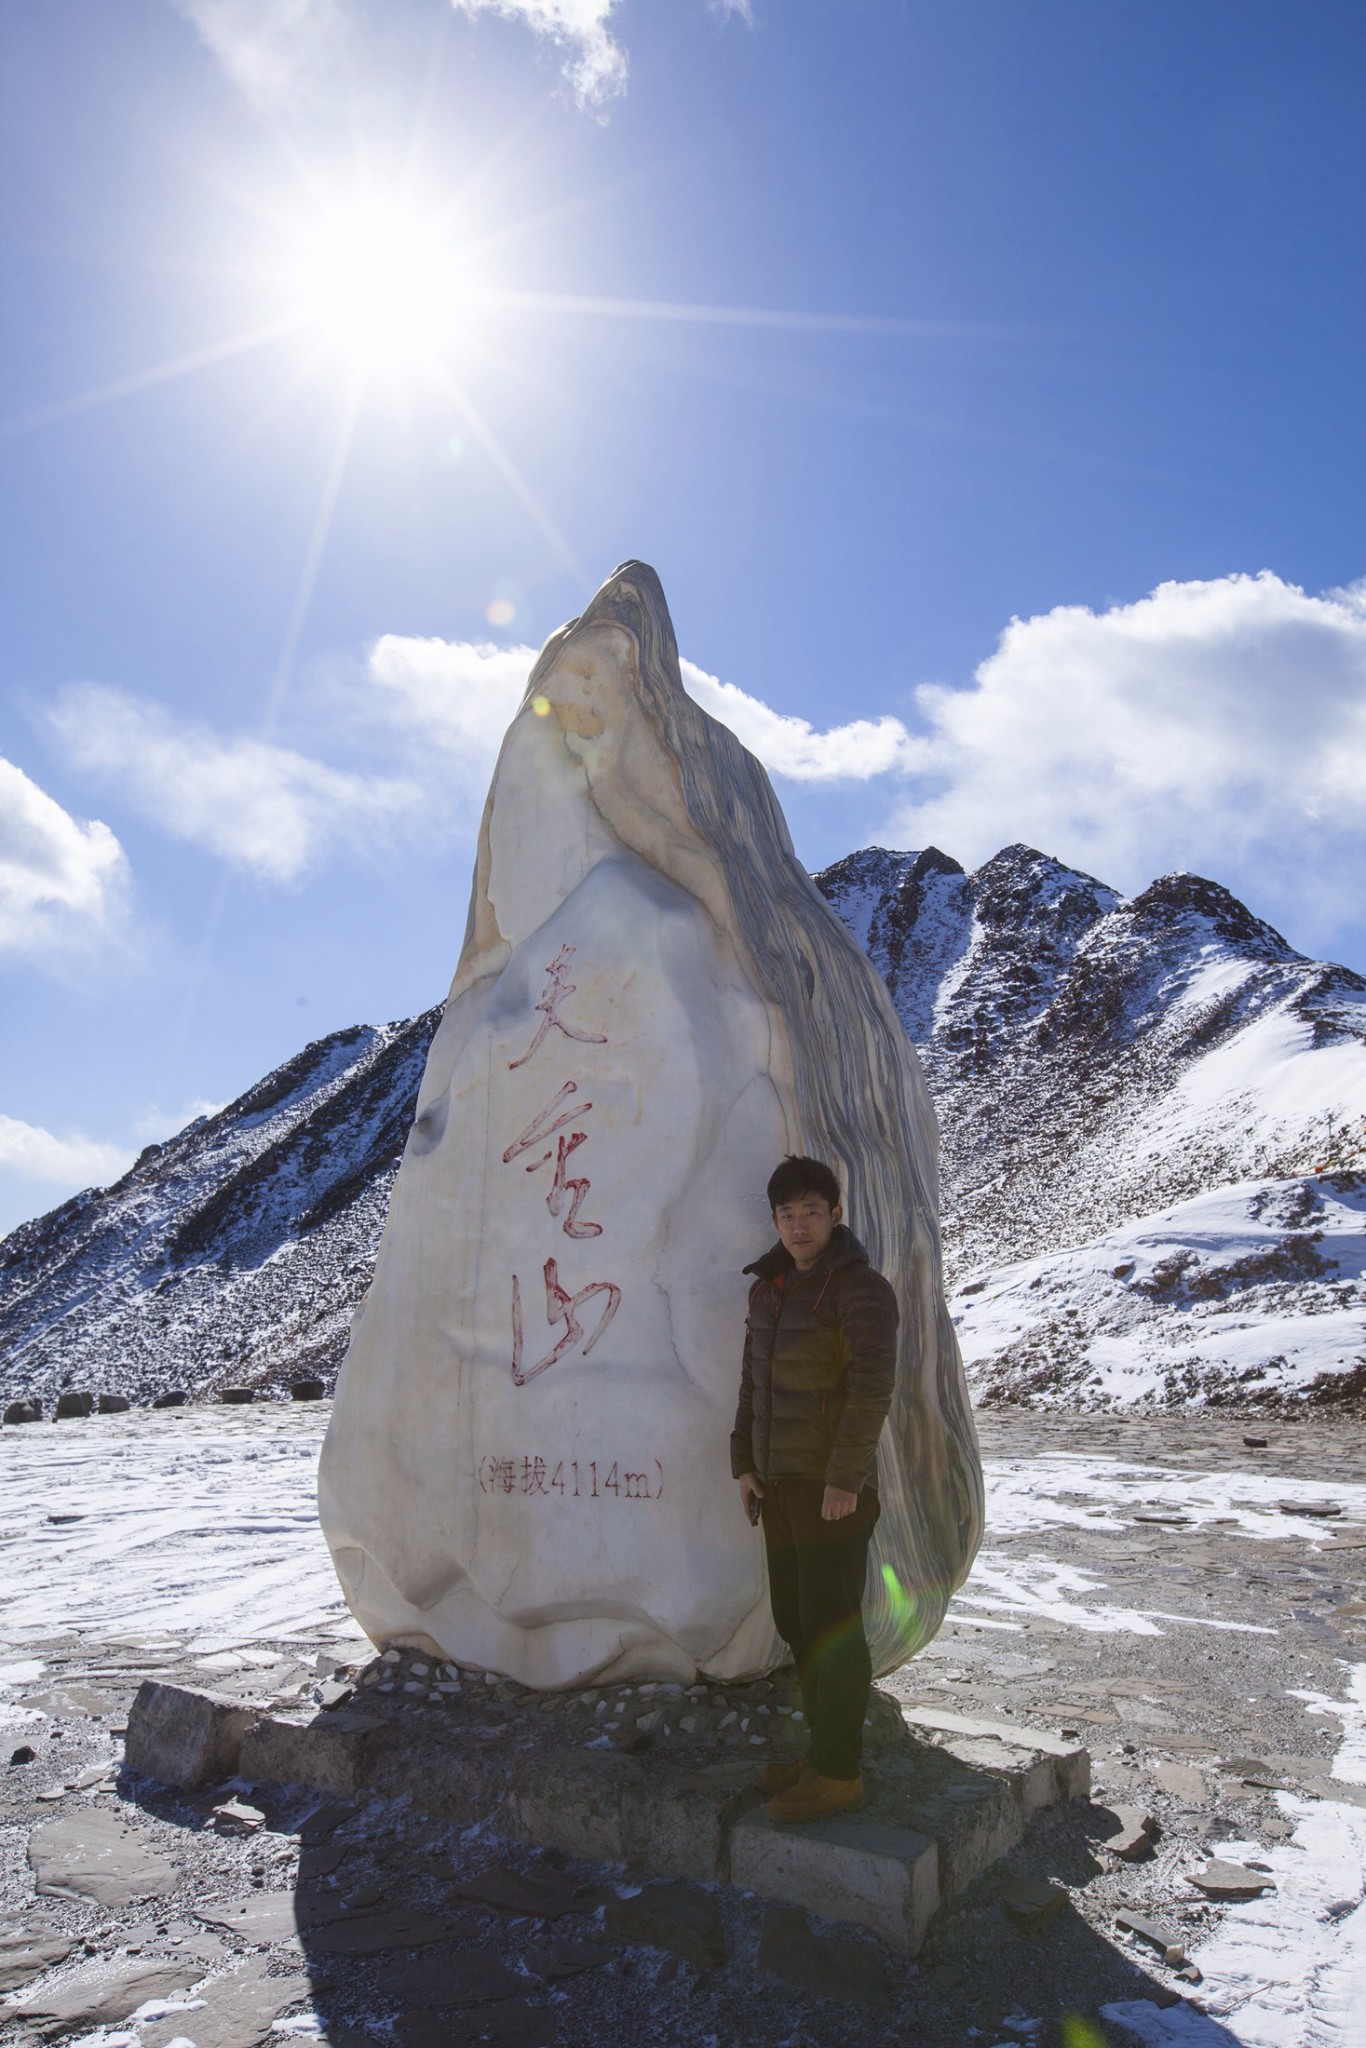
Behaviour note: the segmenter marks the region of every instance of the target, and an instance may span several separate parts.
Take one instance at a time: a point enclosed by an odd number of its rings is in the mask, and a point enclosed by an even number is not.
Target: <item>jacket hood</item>
[[[810,1270],[812,1274],[823,1274],[844,1266],[870,1263],[867,1251],[846,1224],[836,1225],[830,1242]],[[795,1261],[779,1241],[772,1249],[743,1269],[744,1273],[757,1275],[761,1279],[770,1280],[795,1268]]]

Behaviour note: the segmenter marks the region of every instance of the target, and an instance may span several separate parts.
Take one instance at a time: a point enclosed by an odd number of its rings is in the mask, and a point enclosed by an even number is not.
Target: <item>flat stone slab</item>
[[[94,1806],[38,1825],[30,1836],[28,1856],[39,1894],[87,1899],[112,1910],[140,1899],[161,1896],[175,1889],[180,1877],[175,1866],[152,1849],[119,1815]]]
[[[42,1972],[65,1960],[75,1946],[75,1941],[51,1929],[20,1925],[0,1928],[0,1994],[11,1992]]]
[[[662,1948],[705,1970],[721,1967],[727,1957],[724,1926],[714,1897],[684,1885],[648,1885],[632,1897],[608,1899],[605,1916],[605,1930],[609,1938],[626,1944]]]
[[[240,1935],[244,1940],[263,1947],[276,1945],[332,1921],[346,1918],[349,1911],[338,1895],[302,1888],[285,1892],[254,1891],[241,1896],[208,1903],[195,1909],[194,1917],[204,1924]]]
[[[442,1955],[380,1966],[376,1984],[381,1995],[404,2008],[460,2008],[514,1998],[525,1989],[525,1982],[505,1962],[478,1949],[448,1951]]]
[[[310,1995],[310,1982],[305,1974],[272,1975],[267,1957],[252,1958],[240,1969],[203,1986],[198,1995],[205,2003],[194,2011],[173,2013],[141,2029],[142,2048],[168,2048],[175,2039],[192,2039],[195,2048],[254,2048],[264,2038],[271,2039],[270,2029],[277,2016]]]
[[[69,1975],[45,1993],[37,1994],[8,2008],[8,2016],[22,2020],[35,2035],[59,2039],[124,2020],[146,2001],[186,1990],[188,1982],[200,1972],[192,1962],[162,1958],[131,1958],[116,1963],[96,1962]]]
[[[869,1945],[842,1934],[817,1934],[809,1927],[805,1914],[790,1907],[774,1906],[768,1909],[762,1928],[756,1963],[759,1976],[777,1979],[804,1992],[845,2002],[856,2002],[881,2011],[888,2011],[896,2002],[883,1957]]]

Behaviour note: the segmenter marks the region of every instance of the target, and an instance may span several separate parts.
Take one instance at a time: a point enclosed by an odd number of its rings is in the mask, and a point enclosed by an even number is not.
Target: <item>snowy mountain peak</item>
[[[1349,970],[1306,959],[1215,881],[1168,874],[1131,899],[1031,847],[1012,844],[971,873],[940,850],[860,849],[814,880],[878,968],[922,1060],[941,1123],[944,1239],[949,1274],[964,1282],[962,1333],[984,1391],[1078,1401],[1124,1384],[1148,1399],[1190,1399],[1219,1382],[1216,1352],[1239,1358],[1229,1383],[1268,1399],[1278,1386],[1355,1385],[1366,1370],[1366,1280],[1314,1238],[1317,1200],[1349,1236],[1366,1184],[1366,982]],[[6,1399],[73,1386],[138,1394],[237,1383],[265,1388],[336,1367],[368,1277],[438,1010],[402,1024],[343,1030],[306,1047],[226,1108],[145,1152],[117,1187],[83,1193],[0,1243],[0,1393]],[[1137,1315],[1161,1329],[1117,1376],[1096,1362]],[[1208,1322],[1199,1370],[1181,1365],[1182,1316]],[[1285,1334],[1288,1290],[1317,1335],[1307,1349]],[[1228,1256],[1207,1248],[1202,1217],[1227,1223]],[[1126,1245],[1138,1277],[1129,1285],[1111,1272]],[[1274,1358],[1257,1352],[1261,1326],[1280,1331]]]

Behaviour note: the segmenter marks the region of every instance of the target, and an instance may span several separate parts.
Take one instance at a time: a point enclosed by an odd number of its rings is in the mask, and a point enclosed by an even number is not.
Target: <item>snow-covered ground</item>
[[[317,1520],[314,1485],[323,1424],[317,1409],[271,1405],[254,1409],[204,1408],[5,1429],[0,1441],[0,1639],[12,1647],[72,1631],[94,1642],[123,1638],[146,1644],[172,1640],[194,1653],[212,1654],[255,1642],[326,1633],[358,1643],[364,1640],[346,1610]]]
[[[1346,1375],[1366,1374],[1366,1175],[1341,1173],[1220,1188],[1119,1227],[1081,1246],[1010,1265],[960,1287],[952,1306],[969,1377],[978,1399],[1030,1400],[1040,1406],[1126,1407],[1131,1405],[1293,1399],[1342,1386]]]
[[[1251,1860],[1274,1880],[1274,1892],[1231,1908],[1213,1938],[1193,1950],[1192,1959],[1203,1973],[1205,2016],[1184,2006],[1162,2010],[1150,2001],[1122,2001],[1102,2008],[1102,2014],[1148,2048],[1350,2048],[1366,2037],[1366,1807],[1334,1800],[1308,1801],[1279,1792],[1276,1803],[1294,1831],[1290,1838],[1267,1847],[1234,1838],[1211,1843],[1211,1854],[1237,1861]],[[1345,1786],[1366,1787],[1366,1663],[1350,1670],[1342,1699],[1309,1696],[1311,1710],[1340,1718],[1344,1735],[1331,1775]]]
[[[5,1430],[0,1441],[4,1573],[0,1605],[0,1721],[14,1728],[39,1717],[21,1701],[44,1671],[37,1645],[67,1632],[93,1648],[113,1642],[183,1650],[210,1675],[218,1661],[291,1636],[359,1645],[362,1639],[343,1607],[314,1511],[314,1475],[325,1415],[317,1409],[204,1409]],[[1050,1556],[1049,1535],[1135,1530],[1154,1517],[1181,1517],[1184,1525],[1282,1544],[1296,1538],[1308,1557],[1329,1541],[1338,1550],[1366,1525],[1366,1486],[1251,1471],[1178,1471],[1101,1454],[1044,1451],[988,1460],[988,1544],[950,1613],[956,1629],[1005,1631],[1015,1647],[1032,1627],[1151,1637],[1222,1629],[1259,1638],[1277,1633],[1271,1613],[1219,1621],[1173,1595],[1170,1608],[1128,1603],[1104,1573]],[[1276,1804],[1294,1832],[1268,1847],[1233,1839],[1208,1844],[1211,1852],[1268,1866],[1276,1889],[1260,1900],[1230,1907],[1213,1936],[1193,1950],[1209,2015],[1135,2000],[1107,2007],[1105,2018],[1151,2048],[1351,2048],[1366,2001],[1366,1805],[1280,1792]],[[1343,1729],[1331,1776],[1346,1787],[1366,1787],[1366,1665],[1344,1666],[1338,1692],[1287,1691],[1308,1715],[1335,1717]],[[1338,1508],[1331,1520],[1286,1509]]]

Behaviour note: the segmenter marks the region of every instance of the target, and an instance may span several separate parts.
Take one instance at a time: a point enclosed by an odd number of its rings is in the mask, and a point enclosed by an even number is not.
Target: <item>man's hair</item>
[[[838,1180],[829,1166],[818,1160],[806,1156],[788,1155],[772,1174],[767,1185],[767,1196],[771,1211],[810,1194],[822,1198],[833,1208],[840,1203],[840,1188]]]

